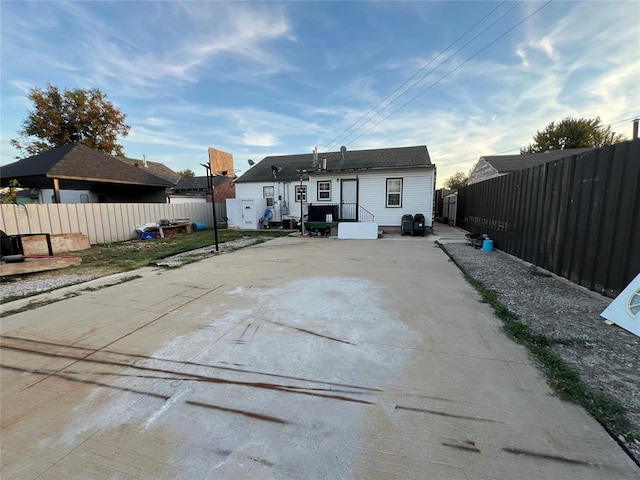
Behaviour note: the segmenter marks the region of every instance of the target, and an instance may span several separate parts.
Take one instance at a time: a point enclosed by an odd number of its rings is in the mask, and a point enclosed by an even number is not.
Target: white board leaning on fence
[[[640,337],[640,273],[630,283],[600,315],[624,328],[634,334]]]

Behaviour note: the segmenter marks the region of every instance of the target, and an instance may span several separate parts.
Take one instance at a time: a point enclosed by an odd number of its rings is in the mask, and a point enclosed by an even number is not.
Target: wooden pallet
[[[54,257],[32,258],[27,258],[22,262],[0,263],[0,276],[9,276],[59,269],[81,264],[82,258],[70,256],[58,257],[52,256]]]

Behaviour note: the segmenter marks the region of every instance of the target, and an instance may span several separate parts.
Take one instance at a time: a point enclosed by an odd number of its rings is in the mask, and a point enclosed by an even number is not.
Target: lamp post
[[[214,232],[215,242],[215,251],[219,252],[218,236],[217,219],[215,204],[213,175],[210,169],[210,166],[206,164],[200,164],[205,167],[207,174],[207,182],[208,188],[211,193],[211,198],[213,213]]]

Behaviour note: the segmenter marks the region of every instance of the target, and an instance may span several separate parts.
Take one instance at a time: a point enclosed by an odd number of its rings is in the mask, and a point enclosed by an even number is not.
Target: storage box
[[[140,235],[140,239],[144,240],[145,239],[155,239],[156,237],[156,233],[154,232],[140,232],[139,237]]]

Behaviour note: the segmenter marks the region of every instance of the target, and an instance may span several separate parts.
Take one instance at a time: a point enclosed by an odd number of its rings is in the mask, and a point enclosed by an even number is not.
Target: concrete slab
[[[144,277],[2,319],[2,395],[2,478],[317,478],[552,479],[558,478],[637,479],[639,469],[584,410],[555,398],[523,348],[502,335],[499,322],[431,238],[389,236],[375,242],[312,238],[283,238],[171,270],[144,270]]]

